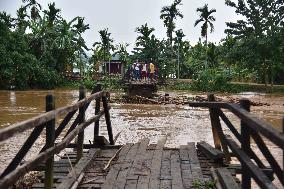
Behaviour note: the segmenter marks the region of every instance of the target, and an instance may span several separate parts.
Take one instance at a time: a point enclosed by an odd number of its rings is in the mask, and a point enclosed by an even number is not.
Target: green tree
[[[99,32],[101,40],[100,42],[95,42],[93,45],[94,49],[95,48],[98,46],[100,51],[101,51],[103,55],[102,57],[104,62],[105,62],[111,58],[111,51],[114,51],[115,49],[114,45],[113,44],[114,41],[112,37],[111,39],[111,33],[108,32],[108,28],[104,29],[99,31]],[[105,72],[106,74],[106,69],[107,67],[105,66]]]
[[[177,7],[177,6],[181,5],[182,0],[174,0],[173,4],[169,5],[171,6],[166,6],[162,7],[160,18],[161,19],[164,21],[164,25],[167,29],[167,35],[169,39],[170,45],[172,45],[173,37],[173,33],[175,29],[176,26],[174,20],[180,17],[181,18],[183,18],[183,14],[181,13]]]
[[[224,31],[238,39],[242,39],[244,46],[250,46],[252,47],[251,52],[257,54],[257,59],[254,60],[254,69],[258,71],[266,85],[268,82],[269,73],[270,71],[271,80],[273,80],[273,73],[277,63],[284,64],[280,61],[275,62],[271,60],[278,60],[273,56],[279,56],[274,53],[276,48],[281,48],[279,45],[282,43],[275,43],[275,40],[281,31],[281,28],[283,28],[284,10],[284,5],[283,0],[262,0],[264,1],[254,0],[246,1],[240,0],[236,3],[230,0],[226,0],[226,5],[235,8],[235,12],[240,15],[245,19],[238,20],[237,22],[230,22],[226,23],[228,28]],[[255,44],[252,46],[251,43]]]
[[[211,15],[215,12],[216,12],[216,9],[213,9],[209,10],[208,8],[208,4],[206,4],[202,7],[197,9],[196,11],[200,13],[200,17],[199,19],[195,21],[194,27],[196,27],[199,23],[203,23],[201,27],[201,36],[204,37],[205,37],[205,43],[207,47],[208,41],[208,29],[210,25],[210,32],[211,34],[214,30],[214,27],[213,22],[216,20],[214,16]]]

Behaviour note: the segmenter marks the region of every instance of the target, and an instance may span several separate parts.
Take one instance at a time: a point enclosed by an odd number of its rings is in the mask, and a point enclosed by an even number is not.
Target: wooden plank
[[[149,184],[149,181],[151,172],[150,169],[151,171],[151,166],[153,155],[154,150],[151,150],[147,149],[145,156],[145,160],[143,170],[144,168],[143,175],[139,175],[137,186],[137,189],[143,189],[148,188]]]
[[[238,159],[242,164],[242,166],[246,166],[247,169],[250,174],[254,179],[258,185],[262,188],[270,188],[268,189],[276,188],[275,186],[263,172],[263,171],[253,163],[248,155],[243,151],[240,148],[232,138],[228,135],[227,134],[225,140],[226,138],[227,143],[234,154],[236,154],[236,156]]]
[[[206,157],[210,158],[211,159],[215,161],[213,162],[219,163],[223,163],[224,153],[221,151],[212,147],[212,146],[207,143],[203,141],[197,143],[197,147],[201,152],[202,150],[202,153],[206,155]]]
[[[151,168],[151,173],[149,185],[149,189],[155,189],[159,188],[160,184],[160,179],[161,163],[163,152],[163,148],[166,141],[166,137],[160,139],[157,144],[156,149],[153,156]]]
[[[172,151],[171,158],[171,168],[172,184],[172,189],[182,189],[183,187],[183,185],[181,173],[180,160],[179,155],[177,151]]]
[[[100,149],[91,149],[87,155],[82,158],[81,159],[75,166],[74,169],[75,174],[76,172],[76,179],[72,173],[70,173],[68,174],[66,179],[63,180],[61,184],[56,188],[60,189],[71,188],[73,184],[77,179],[79,176],[86,168],[96,156],[100,153]]]
[[[102,185],[102,189],[112,189],[115,184],[116,179],[120,169],[120,165],[124,162],[128,153],[133,145],[134,144],[126,144],[122,149],[119,154],[119,157],[115,165],[112,166],[106,177],[106,180],[104,184]]]
[[[101,113],[89,119],[85,122],[79,125],[66,137],[59,143],[55,146],[48,149],[44,152],[40,153],[37,157],[19,167],[8,175],[1,179],[0,182],[0,188],[6,188],[11,185],[15,183],[18,179],[29,171],[30,171],[40,163],[44,161],[50,157],[51,155],[59,153],[62,150],[85,128],[98,119],[103,115],[103,111],[101,111]]]
[[[235,178],[231,175],[231,173],[228,169],[224,168],[217,168],[216,171],[220,182],[223,188],[224,189],[238,189],[240,188],[236,182]]]
[[[14,124],[8,127],[4,128],[0,130],[0,142],[9,138],[13,136],[17,133],[23,132],[24,131],[28,129],[35,128],[35,127],[43,124],[63,114],[71,112],[88,103],[95,99],[102,97],[106,93],[104,92],[100,92],[92,95],[84,99],[79,101],[72,105],[67,106],[48,112],[42,114],[34,117],[32,118],[19,123]]]
[[[148,145],[150,140],[148,139],[144,139],[140,141],[140,144],[132,166],[130,169],[129,173],[128,173],[127,177],[131,177],[135,175],[144,175],[147,173],[144,173],[142,169],[142,165],[144,162],[146,157],[145,156]]]
[[[123,189],[125,186],[127,180],[127,176],[129,172],[134,160],[137,153],[138,149],[140,145],[140,143],[137,143],[132,146],[125,159],[119,166],[118,164],[118,169],[120,170],[117,176],[117,179],[115,184],[113,188],[119,189]],[[130,178],[129,179],[139,180],[137,174],[136,177]]]
[[[186,145],[181,145],[180,147],[180,151],[181,167],[182,178],[183,184],[185,188],[190,188],[192,187],[192,183],[193,181],[191,169],[189,156],[188,153],[188,146]]]
[[[137,185],[137,180],[127,180],[125,185],[124,189],[136,189]]]
[[[170,189],[172,188],[171,184],[172,185],[171,166],[171,150],[164,150],[163,152],[162,161],[161,170],[160,185],[160,189]]]
[[[193,182],[197,182],[197,180],[200,184],[204,185],[204,180],[201,168],[198,157],[194,142],[190,142],[192,143],[188,143],[187,147],[188,151],[190,165],[192,173],[192,178]]]

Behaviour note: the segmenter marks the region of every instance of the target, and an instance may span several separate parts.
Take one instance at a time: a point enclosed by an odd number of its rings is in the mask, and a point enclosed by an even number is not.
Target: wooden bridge
[[[98,84],[87,98],[84,87],[80,88],[79,102],[59,109],[54,109],[54,95],[46,95],[46,113],[0,130],[0,142],[29,129],[33,129],[30,135],[14,158],[0,176],[0,189],[11,187],[22,177],[30,171],[40,171],[39,178],[40,182],[33,184],[32,188],[129,188],[219,188],[240,188],[247,189],[251,188],[251,181],[254,180],[260,188],[277,188],[272,182],[275,176],[279,181],[282,188],[284,184],[284,176],[283,167],[277,162],[264,141],[263,137],[278,146],[283,152],[284,146],[284,134],[275,129],[270,125],[258,119],[250,113],[250,101],[245,99],[241,100],[240,105],[214,101],[214,95],[208,95],[208,102],[189,102],[189,106],[208,108],[210,116],[215,147],[211,146],[205,142],[188,143],[177,148],[165,148],[166,137],[159,140],[157,144],[149,144],[149,139],[142,139],[137,143],[121,145],[116,145],[113,136],[108,103],[108,93],[102,90]],[[45,128],[46,134],[46,143],[35,158],[26,162],[21,162]],[[84,129],[94,123],[94,137],[92,144],[84,144]],[[108,140],[99,135],[99,120],[104,114],[108,133]],[[240,131],[231,122],[222,110],[230,111],[240,119]],[[95,101],[95,115],[86,120],[85,114],[91,101]],[[251,146],[251,139],[253,139],[265,158],[268,164],[260,159]],[[54,156],[67,148],[73,149],[61,156],[59,160],[54,161]],[[55,119],[62,115],[66,115],[56,128]],[[231,157],[236,157],[241,164],[231,164]],[[224,134],[225,129],[230,131],[233,136]],[[241,174],[241,179],[236,178],[237,174]],[[62,130],[67,131],[64,137]],[[71,121],[76,114],[75,120]],[[54,143],[61,138],[60,142]],[[222,120],[224,124],[220,125]]]

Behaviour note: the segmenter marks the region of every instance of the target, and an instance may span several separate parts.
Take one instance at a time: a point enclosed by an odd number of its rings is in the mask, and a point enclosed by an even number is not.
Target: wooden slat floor
[[[118,189],[120,188],[125,189],[138,189],[151,188],[155,189],[160,188],[171,189],[194,188],[194,184],[204,185],[205,182],[212,180],[210,171],[210,167],[219,167],[220,165],[216,164],[211,160],[197,150],[194,143],[190,143],[180,146],[180,148],[168,148],[164,147],[166,140],[162,138],[156,145],[150,144],[148,139],[144,139],[134,144],[127,144],[123,146],[118,156],[113,160],[109,169],[105,171],[103,169],[108,162],[115,154],[119,148],[118,146],[114,146],[114,148],[109,148],[101,149],[100,153],[90,164],[84,172],[84,177],[78,187],[82,189],[91,188],[98,188],[109,189],[113,188]],[[64,158],[55,163],[54,171],[55,169],[55,187],[62,182],[69,172],[70,166],[66,154]],[[41,177],[42,182],[34,185],[33,188],[43,188],[44,176]],[[69,153],[69,157],[72,162],[75,162],[75,153]]]

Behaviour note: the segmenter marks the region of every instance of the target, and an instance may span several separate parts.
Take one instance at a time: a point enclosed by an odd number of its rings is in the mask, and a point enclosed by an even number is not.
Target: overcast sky
[[[109,28],[110,33],[111,32],[116,44],[121,43],[130,43],[132,48],[137,36],[135,32],[135,28],[143,24],[148,23],[149,26],[156,28],[154,33],[159,39],[166,38],[166,30],[163,25],[163,21],[159,19],[161,7],[172,4],[173,0],[56,0],[56,7],[61,9],[61,14],[65,19],[70,20],[77,16],[85,17],[85,21],[90,25],[90,29],[83,35],[89,48],[96,41],[100,41],[98,31],[105,28]],[[203,6],[207,2],[210,9],[214,7],[217,11],[214,15],[216,18],[214,33],[209,35],[209,41],[218,42],[225,37],[224,30],[226,28],[225,21],[235,21],[237,16],[232,8],[225,5],[224,0],[183,0],[183,5],[179,6],[179,8],[184,16],[184,19],[178,19],[176,29],[183,29],[187,39],[193,44],[197,42],[200,36],[200,26],[194,27],[194,23],[198,16],[196,9]],[[22,3],[22,0],[0,0],[0,11],[5,11],[14,16],[16,15],[16,11]],[[46,10],[48,3],[53,2],[54,1],[44,0],[37,0]]]

